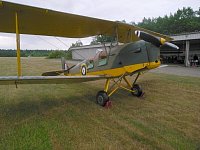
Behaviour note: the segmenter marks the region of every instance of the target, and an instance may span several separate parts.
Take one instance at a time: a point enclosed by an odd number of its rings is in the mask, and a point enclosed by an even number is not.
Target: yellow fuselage
[[[138,70],[140,70],[146,68],[148,70],[156,68],[160,66],[161,62],[159,60],[156,64],[156,62],[145,63],[137,64],[126,66],[120,67],[122,68],[117,68],[104,70],[92,72],[87,72],[87,75],[101,75],[113,77],[116,77],[126,74],[128,75]],[[82,75],[80,69],[80,73],[72,74],[66,74],[69,76],[74,76],[72,75],[78,76]]]

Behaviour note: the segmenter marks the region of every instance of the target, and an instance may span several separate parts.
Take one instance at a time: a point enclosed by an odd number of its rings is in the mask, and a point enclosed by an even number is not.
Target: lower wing
[[[102,79],[109,78],[105,76],[20,76],[22,77],[14,76],[1,76],[0,79],[0,85],[21,84],[66,84],[79,83],[84,82],[97,80]]]

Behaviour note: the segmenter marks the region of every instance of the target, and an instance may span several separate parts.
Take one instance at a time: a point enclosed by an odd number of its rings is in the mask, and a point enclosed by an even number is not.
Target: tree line
[[[52,51],[53,50],[22,50],[20,51],[21,57],[29,57],[27,56],[36,57],[45,57],[49,55]],[[16,55],[16,50],[9,49],[9,50],[0,49],[0,57],[16,57],[17,53]]]
[[[173,14],[168,15],[170,16],[165,15],[164,17],[152,18],[144,18],[141,23],[140,21],[137,25],[140,27],[144,28],[157,32],[164,34],[170,35],[172,34],[176,34],[188,32],[193,32],[200,31],[200,8],[196,11],[194,10],[190,7],[186,8],[184,7],[183,9],[179,9]],[[135,24],[134,22],[131,24]]]
[[[21,50],[20,53],[21,57],[46,57],[51,59],[52,58],[58,58],[65,57],[67,59],[72,59],[72,53],[71,51],[55,50]],[[16,57],[17,54],[16,50],[8,49],[9,50],[0,49],[0,57]],[[79,40],[77,41],[76,42],[71,44],[70,48],[82,46],[84,44]]]

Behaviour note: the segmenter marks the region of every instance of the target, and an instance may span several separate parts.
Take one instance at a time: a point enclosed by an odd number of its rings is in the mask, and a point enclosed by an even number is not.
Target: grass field
[[[111,97],[113,104],[112,109],[106,109],[99,106],[95,103],[95,98],[97,91],[102,90],[105,80],[75,85],[19,85],[18,89],[13,85],[0,86],[0,149],[4,150],[21,149],[79,149],[167,149],[194,150],[200,148],[200,78],[182,77],[171,75],[147,73],[140,78],[138,82],[143,88],[145,92],[145,96],[141,99],[131,96],[131,94],[125,91],[119,91]],[[60,60],[50,60],[42,58],[22,58],[23,75],[39,75],[44,71],[60,69]],[[0,58],[0,75],[16,75],[16,58]]]

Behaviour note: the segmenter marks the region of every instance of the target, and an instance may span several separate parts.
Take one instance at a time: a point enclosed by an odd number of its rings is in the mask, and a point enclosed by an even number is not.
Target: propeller
[[[149,42],[156,46],[156,47],[160,47],[165,45],[172,48],[177,49],[179,49],[179,47],[172,43],[167,42],[164,38],[159,38],[152,35],[146,32],[137,30],[136,29],[135,34],[136,36],[143,40],[147,42]]]
[[[77,65],[74,65],[69,68],[65,70],[52,71],[43,73],[42,76],[57,76],[63,74],[61,73],[66,73],[75,66]]]
[[[172,43],[166,42],[163,44],[165,45],[172,48],[177,49],[179,49],[179,47]]]

